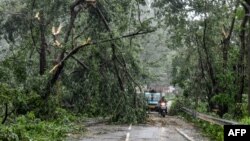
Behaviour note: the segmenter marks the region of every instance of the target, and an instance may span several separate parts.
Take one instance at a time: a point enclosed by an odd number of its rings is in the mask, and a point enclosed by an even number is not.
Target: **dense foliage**
[[[144,122],[146,115],[144,98],[138,92],[142,84],[138,80],[146,79],[146,70],[142,70],[140,65],[139,51],[142,45],[137,43],[137,35],[142,35],[153,31],[149,21],[145,21],[138,17],[144,12],[140,10],[146,2],[140,1],[134,1],[126,0],[118,2],[114,0],[74,0],[47,0],[43,1],[29,0],[0,0],[0,44],[1,48],[0,53],[0,112],[2,124],[0,130],[0,140],[12,140],[16,139],[23,140],[27,140],[31,139],[39,133],[44,132],[42,138],[53,129],[53,135],[48,135],[46,139],[54,140],[62,134],[65,134],[66,126],[54,123],[54,120],[59,120],[63,116],[62,112],[61,108],[71,111],[72,115],[81,114],[87,116],[95,116],[109,117],[113,122],[132,123]],[[31,132],[34,128],[36,133]]]
[[[172,83],[177,86],[181,87],[183,90],[183,94],[188,101],[186,106],[189,106],[193,108],[198,108],[202,105],[206,104],[207,105],[203,112],[211,112],[216,111],[220,117],[228,113],[235,118],[239,118],[248,115],[246,111],[250,112],[249,105],[249,98],[247,99],[249,75],[249,68],[247,64],[249,56],[247,53],[248,48],[250,47],[248,43],[249,26],[248,9],[246,8],[249,4],[249,0],[241,1],[233,0],[229,1],[199,0],[188,0],[184,1],[180,0],[158,0],[153,4],[156,8],[156,12],[160,20],[162,26],[169,30],[170,38],[167,44],[179,52],[173,60],[172,67],[172,74],[173,78]]]
[[[144,96],[140,94],[141,86],[154,82],[166,85],[171,80],[173,85],[181,88],[180,96],[174,104],[177,108],[173,110],[172,114],[178,113],[178,107],[188,106],[202,112],[213,112],[218,116],[230,119],[240,119],[245,123],[249,123],[250,101],[250,47],[249,0],[154,0],[124,0],[120,1],[112,0],[45,0],[41,1],[31,0],[0,0],[0,119],[1,123],[0,134],[0,140],[28,140],[38,136],[38,132],[45,132],[39,138],[46,140],[59,138],[65,135],[70,129],[67,125],[74,121],[76,115],[92,117],[108,117],[112,122],[131,123],[144,122],[146,117],[146,105]],[[220,131],[216,138],[222,139]],[[53,133],[44,138],[49,131]],[[157,33],[149,36],[153,31]],[[33,133],[31,129],[38,131]],[[64,121],[68,118],[73,120]],[[60,124],[65,121],[66,125]]]

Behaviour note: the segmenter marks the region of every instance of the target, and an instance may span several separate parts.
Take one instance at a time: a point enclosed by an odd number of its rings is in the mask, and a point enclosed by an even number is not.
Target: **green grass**
[[[190,122],[194,123],[195,125],[201,129],[202,129],[202,132],[212,140],[215,141],[223,141],[224,139],[224,131],[223,126],[218,125],[209,123],[209,122],[198,119],[184,113],[181,115]]]
[[[246,116],[239,121],[244,124],[250,125],[250,117]]]

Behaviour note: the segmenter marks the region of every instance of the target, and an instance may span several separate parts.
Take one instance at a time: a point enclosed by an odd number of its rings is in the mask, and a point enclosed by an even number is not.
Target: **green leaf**
[[[243,8],[239,8],[238,10],[237,8],[236,14],[236,18],[239,19],[243,19],[245,15],[245,12]]]

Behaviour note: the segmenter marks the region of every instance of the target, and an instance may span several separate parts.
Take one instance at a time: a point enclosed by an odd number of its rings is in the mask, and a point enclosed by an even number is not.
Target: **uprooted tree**
[[[141,71],[139,58],[136,58],[139,46],[136,42],[135,36],[152,32],[154,30],[148,26],[142,26],[142,22],[137,19],[138,8],[137,7],[140,2],[125,1],[121,2],[97,0],[85,0],[65,1],[60,0],[52,1],[46,1],[26,0],[21,2],[13,0],[11,1],[3,1],[2,6],[6,6],[0,14],[8,16],[1,19],[6,19],[1,24],[3,39],[13,52],[2,62],[3,71],[11,70],[8,75],[14,80],[6,79],[0,80],[9,86],[14,85],[18,91],[18,95],[28,101],[23,103],[19,101],[9,99],[8,103],[12,105],[10,108],[14,109],[21,114],[34,110],[38,116],[46,118],[53,115],[54,108],[60,106],[73,109],[73,111],[87,114],[91,116],[98,115],[110,115],[114,121],[131,121],[136,122],[144,120],[145,112],[143,97],[136,93],[136,87],[140,88]],[[8,113],[8,105],[4,104]]]

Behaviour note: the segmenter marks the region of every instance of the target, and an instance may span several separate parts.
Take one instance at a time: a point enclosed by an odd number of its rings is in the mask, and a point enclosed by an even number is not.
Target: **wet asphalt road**
[[[161,117],[158,113],[154,112],[149,114],[149,118],[147,124],[135,125],[107,125],[104,123],[96,124],[90,125],[92,126],[87,127],[87,133],[83,136],[74,137],[72,136],[67,139],[69,141],[208,141],[208,138],[202,136],[200,131],[196,127],[190,123],[185,122],[182,118],[173,116],[166,116],[165,118]]]

